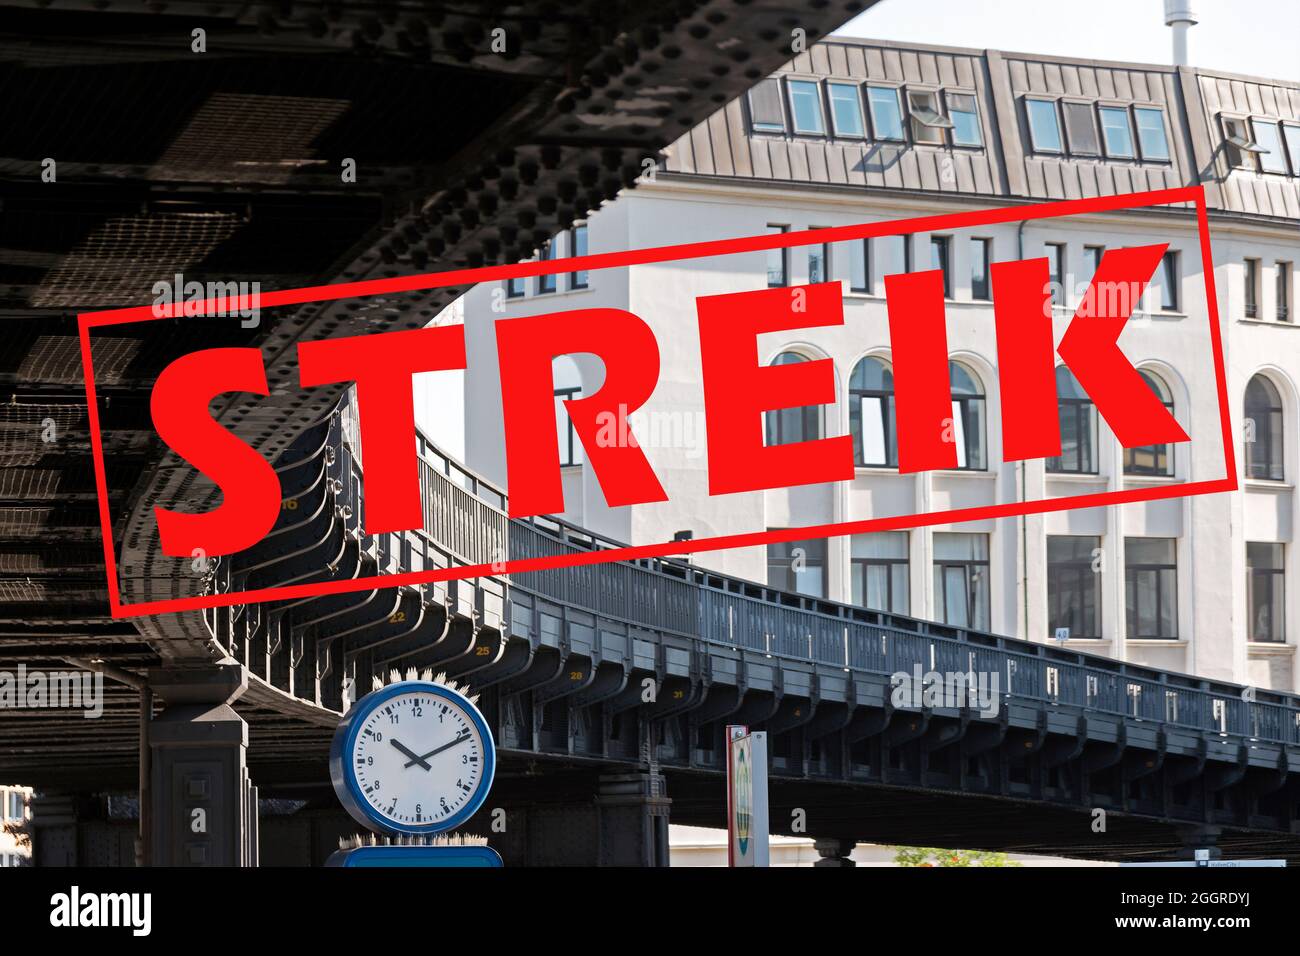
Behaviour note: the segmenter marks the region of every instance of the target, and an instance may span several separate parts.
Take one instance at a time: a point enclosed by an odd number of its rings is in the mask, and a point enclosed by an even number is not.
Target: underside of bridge
[[[542,0],[441,4],[426,0],[130,3],[113,0],[0,0],[0,324],[0,592],[0,670],[95,667],[110,673],[99,720],[55,710],[7,710],[0,740],[0,778],[81,793],[134,780],[139,758],[139,681],[150,672],[213,662],[225,653],[199,617],[110,618],[76,314],[155,301],[157,282],[259,283],[261,291],[516,261],[653,169],[661,148],[789,58],[792,41],[813,42],[874,0],[792,5],[772,0],[683,0],[646,4]],[[300,340],[424,326],[463,289],[265,311],[257,323],[240,318],[118,326],[96,334],[92,349],[112,527],[125,602],[193,593],[206,582],[180,562],[160,563],[150,513],[157,502],[202,508],[217,492],[163,447],[152,430],[148,395],[159,369],[199,346],[256,346],[265,357],[271,396],[225,395],[213,405],[213,415],[272,460],[337,404],[339,389],[295,390],[294,345]],[[317,761],[330,711],[258,684],[236,705],[259,741],[254,773],[269,784]]]
[[[747,723],[772,735],[772,829],[819,837],[830,859],[850,840],[1050,852],[1105,859],[1148,856],[1217,841],[1226,852],[1300,857],[1300,735],[1293,699],[1265,694],[1247,709],[1234,688],[775,592],[670,561],[631,562],[114,620],[110,618],[76,314],[154,301],[158,281],[260,282],[261,291],[514,262],[637,181],[671,141],[790,58],[792,37],[811,42],[870,4],[760,0],[652,3],[158,3],[0,2],[0,323],[0,605],[0,671],[82,669],[105,674],[103,716],[53,709],[6,710],[0,718],[0,779],[40,789],[34,820],[38,863],[130,863],[139,811],[152,817],[140,850],[151,862],[253,862],[245,831],[259,819],[262,863],[319,863],[351,825],[332,796],[325,765],[329,738],[346,702],[394,667],[442,670],[479,691],[502,757],[494,794],[469,829],[487,833],[509,862],[662,863],[666,822],[723,824],[722,734],[727,723]],[[124,604],[604,548],[611,544],[559,523],[506,521],[503,495],[429,446],[421,447],[425,529],[404,535],[366,535],[356,421],[340,387],[297,389],[297,342],[426,326],[463,288],[263,309],[255,323],[240,316],[125,324],[95,332],[91,348],[114,548]],[[277,465],[284,503],[273,533],[253,550],[218,561],[162,556],[152,509],[211,509],[220,493],[154,436],[148,394],[161,369],[189,350],[252,345],[263,352],[271,395],[224,394],[211,407],[216,419]],[[1029,688],[997,714],[891,705],[888,673],[938,655],[988,659]],[[179,844],[172,815],[194,794],[172,792],[195,760],[223,787],[230,845]]]

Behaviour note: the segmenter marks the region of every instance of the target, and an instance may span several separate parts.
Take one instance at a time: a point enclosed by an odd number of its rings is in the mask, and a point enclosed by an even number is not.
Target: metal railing
[[[1125,717],[1185,730],[1300,745],[1300,697],[1272,691],[1247,692],[1245,687],[1115,661],[1107,658],[793,594],[699,568],[675,558],[646,558],[534,571],[502,579],[506,586],[624,622],[777,658],[821,664],[880,675],[922,672],[997,674],[1002,698],[1034,701],[1040,705]],[[425,520],[424,541],[456,563],[480,564],[614,549],[625,545],[555,518],[507,519],[505,493],[440,451],[421,435],[417,437]]]

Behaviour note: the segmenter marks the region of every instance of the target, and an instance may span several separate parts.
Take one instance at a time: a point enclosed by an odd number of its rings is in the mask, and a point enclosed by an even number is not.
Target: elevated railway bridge
[[[518,260],[635,181],[662,148],[788,60],[796,30],[810,44],[871,3],[698,0],[659,4],[553,3],[174,2],[149,11],[113,0],[0,1],[0,202],[0,640],[0,670],[86,668],[106,675],[103,716],[45,708],[6,711],[0,721],[0,778],[38,788],[33,820],[36,863],[318,863],[352,825],[332,799],[325,767],[328,740],[346,699],[391,667],[441,670],[479,691],[502,752],[498,780],[484,813],[504,809],[504,832],[475,819],[510,862],[663,863],[667,822],[723,824],[722,735],[726,723],[747,723],[771,734],[773,828],[787,833],[800,819],[831,861],[856,840],[1059,853],[1101,859],[1147,858],[1213,842],[1226,854],[1298,857],[1298,699],[788,594],[671,559],[643,559],[121,620],[109,617],[76,313],[150,302],[158,280],[260,281],[262,291]],[[560,521],[508,521],[503,494],[421,439],[423,531],[367,537],[354,421],[342,388],[295,389],[297,341],[424,326],[462,289],[264,310],[253,327],[233,318],[123,325],[95,336],[92,349],[109,490],[107,504],[124,603],[617,547]],[[212,415],[277,466],[286,497],[275,531],[251,551],[204,565],[161,555],[152,509],[207,510],[219,493],[153,436],[147,395],[159,371],[180,353],[220,344],[261,348],[272,396],[226,395]],[[893,705],[891,675],[912,669],[998,674],[998,709]],[[202,835],[188,825],[198,806],[212,823]]]

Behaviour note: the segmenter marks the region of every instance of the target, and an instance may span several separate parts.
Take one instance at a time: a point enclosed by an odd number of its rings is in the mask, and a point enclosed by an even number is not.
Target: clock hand
[[[418,757],[413,754],[407,754],[413,759],[403,766],[405,767],[411,766],[415,763],[424,761],[431,757],[452,747],[471,736],[468,730],[456,737],[451,741],[428,752]],[[426,763],[425,769],[430,769]]]
[[[404,767],[409,767],[416,764],[420,764],[426,771],[431,769],[430,765],[426,762],[427,755],[420,757],[408,748],[395,739],[390,737],[390,743],[403,754],[412,759]]]

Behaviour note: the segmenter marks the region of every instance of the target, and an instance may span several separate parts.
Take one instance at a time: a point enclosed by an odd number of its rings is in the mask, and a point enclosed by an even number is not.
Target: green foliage
[[[1006,853],[999,852],[968,850],[958,850],[924,847],[901,847],[895,847],[895,865],[909,867],[1017,867],[1022,865],[1008,858]]]

